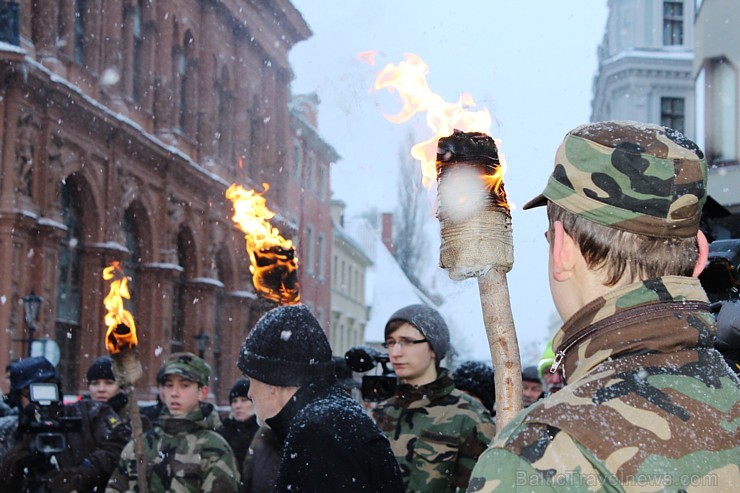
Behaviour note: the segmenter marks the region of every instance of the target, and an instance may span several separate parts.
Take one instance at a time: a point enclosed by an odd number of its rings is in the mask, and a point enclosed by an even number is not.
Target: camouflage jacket
[[[200,408],[182,417],[174,417],[166,410],[161,414],[159,424],[153,429],[143,434],[147,473],[148,486],[151,493],[229,493],[236,492],[239,477],[233,453],[225,439],[215,431],[221,424],[217,414],[211,404],[201,404]],[[117,467],[106,487],[106,493],[133,492],[138,491],[136,460],[133,441],[127,444],[122,453]]]
[[[454,383],[447,370],[441,367],[437,380],[427,385],[417,387],[406,384],[399,384],[394,397],[380,404],[372,413],[381,430],[389,437],[392,449],[400,465],[406,490],[410,492],[450,492],[466,488],[473,467],[479,455],[484,451],[495,434],[495,427],[488,411],[477,401],[468,395],[454,388]]]
[[[715,329],[706,296],[695,278],[670,276],[637,283],[615,290],[591,302],[574,315],[555,337],[554,342],[568,384],[560,391],[526,409],[510,422],[476,464],[468,492],[513,491],[553,492],[736,491],[740,487],[738,426],[740,422],[740,383],[711,345]]]

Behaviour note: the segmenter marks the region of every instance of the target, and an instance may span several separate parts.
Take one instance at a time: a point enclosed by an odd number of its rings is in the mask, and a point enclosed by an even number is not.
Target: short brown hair
[[[608,227],[591,221],[570,212],[548,200],[547,210],[551,234],[554,221],[561,221],[564,229],[576,242],[589,268],[593,270],[606,268],[606,286],[614,286],[626,275],[629,282],[669,275],[691,276],[698,257],[698,245],[695,237],[683,238],[662,238],[633,233]]]

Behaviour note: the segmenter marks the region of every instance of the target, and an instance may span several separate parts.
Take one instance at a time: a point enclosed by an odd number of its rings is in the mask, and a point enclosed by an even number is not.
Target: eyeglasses
[[[421,344],[429,341],[426,339],[415,340],[406,338],[401,338],[397,340],[390,339],[381,344],[385,349],[393,349],[397,346],[402,349],[412,345]]]

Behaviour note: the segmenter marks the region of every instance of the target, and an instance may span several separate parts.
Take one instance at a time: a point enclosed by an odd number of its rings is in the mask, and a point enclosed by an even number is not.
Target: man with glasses
[[[400,465],[406,492],[449,492],[466,489],[474,463],[496,433],[492,418],[480,402],[454,387],[454,383],[447,369],[440,366],[450,346],[449,332],[446,324],[438,312],[427,306],[419,304],[405,307],[394,313],[386,324],[384,346],[388,349],[391,364],[398,378],[398,385],[394,397],[380,404],[372,413],[380,428],[390,439],[393,451]]]

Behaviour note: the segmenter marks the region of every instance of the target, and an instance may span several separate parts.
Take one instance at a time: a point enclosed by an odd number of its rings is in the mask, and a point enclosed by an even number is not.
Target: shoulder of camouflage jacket
[[[164,432],[163,428],[156,428],[144,434],[145,454],[147,458],[148,475],[151,491],[196,492],[225,492],[236,491],[239,474],[231,448],[223,437],[215,431],[201,429],[195,432],[172,435]],[[111,480],[109,488],[116,478],[125,477],[131,486],[136,483],[137,467],[133,441],[126,445],[121,455],[118,468]],[[110,491],[127,491],[122,489]]]
[[[571,491],[644,491],[648,485],[658,491],[704,487],[709,491],[729,491],[740,482],[737,457],[740,453],[737,436],[740,419],[740,387],[737,380],[712,349],[663,355],[650,355],[622,358],[599,366],[596,371],[522,412],[505,428],[489,450],[482,455],[473,473],[470,491],[492,491],[521,483],[522,487],[562,488]]]
[[[485,449],[495,434],[495,428],[491,416],[479,402],[457,389],[453,389],[443,399],[437,399],[423,407],[403,407],[390,400],[374,414],[380,428],[391,440],[391,447],[400,465],[406,489],[410,491],[452,491],[456,488],[465,488],[474,465],[478,457]]]

